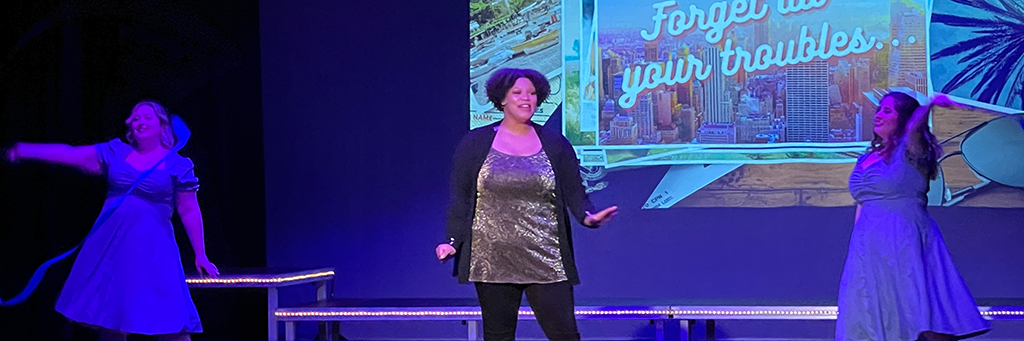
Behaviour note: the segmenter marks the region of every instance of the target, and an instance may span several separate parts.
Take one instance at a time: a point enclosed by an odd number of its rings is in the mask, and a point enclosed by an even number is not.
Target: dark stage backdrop
[[[207,254],[221,268],[265,266],[265,210],[258,4],[250,1],[153,1],[126,3],[39,1],[4,2],[0,7],[2,34],[0,45],[0,144],[21,141],[93,144],[124,135],[124,121],[136,100],[148,97],[162,101],[183,118],[193,131],[192,140],[181,154],[193,158],[201,184],[199,198],[205,219]],[[27,163],[14,166],[0,165],[0,296],[8,299],[19,293],[37,266],[73,246],[84,237],[100,210],[105,194],[105,180],[61,167]],[[54,311],[54,303],[73,262],[73,257],[53,267],[30,300],[14,308],[0,307],[0,340],[90,340],[96,335],[72,326]],[[206,331],[195,339],[257,339],[265,336],[265,297],[260,291],[192,291]],[[175,217],[178,242],[186,272],[195,272],[191,245]]]
[[[260,3],[267,211],[267,261],[272,266],[336,266],[338,274],[335,296],[367,298],[474,297],[471,286],[459,286],[451,276],[451,264],[440,264],[433,255],[433,247],[442,240],[451,156],[456,144],[468,128],[468,7],[461,1],[389,2],[304,0],[292,1],[268,0]],[[626,205],[614,222],[597,230],[573,229],[582,284],[576,288],[578,298],[646,298],[725,303],[785,303],[834,304],[853,221],[854,207],[735,208],[648,210]],[[1024,297],[1024,261],[1019,252],[1024,245],[1024,211],[1017,209],[932,208],[965,280],[978,298]],[[593,196],[597,206],[643,202],[667,170],[662,166],[612,172],[604,180],[613,185]],[[457,322],[431,323],[350,323],[342,326],[348,338],[459,338],[465,331]],[[758,323],[720,322],[720,334],[729,337],[830,337],[834,322]],[[644,322],[580,322],[584,337],[653,337],[653,329]],[[989,338],[1021,335],[1021,325],[998,323]],[[309,300],[297,293],[283,293],[283,305]],[[541,337],[535,323],[526,323],[521,336]],[[313,325],[300,328],[301,335],[312,338]]]

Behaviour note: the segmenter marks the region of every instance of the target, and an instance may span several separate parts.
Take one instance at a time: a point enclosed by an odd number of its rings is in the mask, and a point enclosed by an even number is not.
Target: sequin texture
[[[477,182],[477,195],[474,221],[472,227],[472,245],[469,280],[477,282],[506,283],[551,283],[567,280],[559,249],[558,228],[555,201],[555,177],[550,161],[544,151],[528,156],[513,156],[498,151],[492,148],[481,167]]]

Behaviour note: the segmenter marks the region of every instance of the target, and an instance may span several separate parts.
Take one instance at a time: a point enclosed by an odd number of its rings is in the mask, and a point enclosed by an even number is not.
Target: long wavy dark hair
[[[896,149],[900,140],[904,138],[907,124],[914,112],[920,105],[916,99],[902,92],[890,92],[881,99],[894,98],[894,107],[897,113],[897,125],[893,132],[894,136],[885,140],[876,133],[867,152],[877,151],[887,160]],[[906,139],[918,139],[917,148],[907,148],[906,158],[923,174],[929,179],[935,179],[938,172],[938,161],[942,155],[942,149],[937,139],[930,130],[927,124],[923,124],[919,130],[911,133]]]

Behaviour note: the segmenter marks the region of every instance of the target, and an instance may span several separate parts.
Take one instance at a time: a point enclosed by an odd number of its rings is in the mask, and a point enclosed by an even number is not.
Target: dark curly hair
[[[908,122],[920,105],[916,99],[907,94],[893,91],[885,95],[882,99],[893,98],[894,102],[894,108],[897,113],[897,123],[892,138],[886,141],[876,133],[867,152],[880,151],[887,160],[896,147],[900,140],[904,138]],[[911,132],[912,136],[908,136],[907,139],[919,139],[917,145],[921,146],[921,150],[914,150],[908,149],[906,156],[911,163],[929,179],[935,179],[938,171],[938,159],[941,158],[942,149],[936,138],[929,129],[927,124],[922,124],[920,131]]]
[[[550,85],[545,76],[536,70],[530,69],[503,68],[496,71],[491,75],[486,84],[486,93],[488,98],[499,111],[504,109],[502,103],[505,99],[507,93],[519,78],[526,78],[532,83],[536,90],[537,102],[538,106],[546,100],[550,95]]]

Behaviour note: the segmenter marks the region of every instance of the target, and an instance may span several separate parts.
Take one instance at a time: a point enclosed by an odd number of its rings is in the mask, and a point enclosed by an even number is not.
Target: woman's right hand
[[[444,260],[448,257],[455,254],[456,252],[455,248],[451,245],[444,243],[437,245],[435,250],[437,256],[439,260]]]

